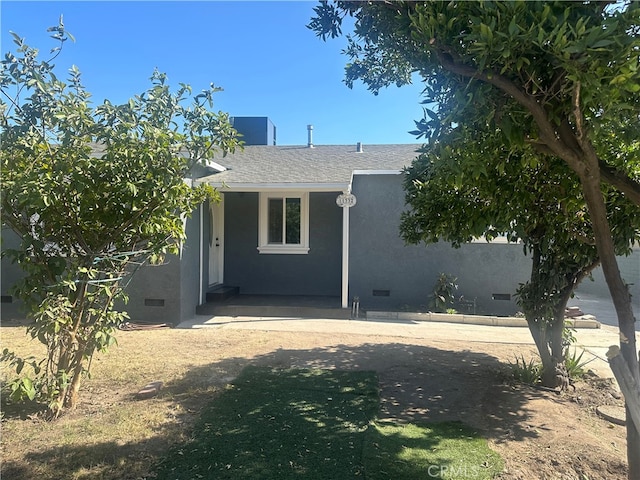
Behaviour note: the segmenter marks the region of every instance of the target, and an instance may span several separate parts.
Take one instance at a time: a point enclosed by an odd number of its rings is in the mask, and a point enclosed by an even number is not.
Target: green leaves
[[[218,88],[214,84],[194,98],[190,86],[183,83],[173,92],[164,73],[153,71],[150,88],[119,106],[107,101],[92,108],[77,66],[70,67],[67,84],[57,79],[51,59],[39,60],[37,50],[28,46],[14,33],[18,53],[6,55],[0,70],[1,98],[9,104],[0,104],[0,156],[3,184],[0,194],[2,220],[22,238],[21,246],[10,253],[26,274],[15,290],[30,310],[34,321],[28,332],[47,346],[46,369],[39,370],[34,382],[16,383],[16,391],[31,397],[34,388],[50,400],[54,415],[75,402],[84,363],[96,350],[105,351],[115,343],[114,329],[127,315],[113,310],[115,300],[125,299],[123,287],[137,264],[173,253],[185,236],[183,218],[206,198],[217,199],[210,187],[193,188],[184,181],[197,164],[220,153],[231,151],[241,145],[227,113],[209,111]],[[49,30],[59,46],[53,50],[56,55],[69,35],[61,21]]]
[[[28,367],[29,371],[28,374],[38,376],[41,371],[40,362],[37,362],[34,357],[22,358],[17,356],[12,352],[5,348],[0,357],[0,362],[8,363],[10,368],[13,368],[18,377],[8,382],[7,384],[10,390],[10,397],[12,401],[19,402],[27,400],[33,401],[38,396],[38,390],[33,380],[30,376],[23,374],[24,368]]]
[[[446,124],[477,123],[485,112],[484,105],[503,106],[515,112],[520,132],[507,128],[507,139],[521,141],[529,136],[539,138],[540,119],[534,120],[524,104],[524,98],[542,105],[552,126],[567,120],[573,124],[576,112],[573,97],[577,84],[581,89],[580,108],[590,128],[598,128],[599,122],[619,118],[622,112],[628,117],[632,109],[637,113],[637,93],[640,89],[640,71],[638,64],[640,4],[632,1],[611,9],[600,2],[514,2],[337,2],[318,6],[309,27],[322,37],[340,35],[341,18],[347,14],[355,18],[354,32],[348,36],[347,63],[345,80],[348,85],[360,80],[374,93],[391,84],[401,85],[412,81],[411,73],[418,72],[427,85],[425,95],[429,102],[438,102],[441,111],[447,111]],[[444,132],[427,113],[413,133],[419,138],[434,139]],[[493,82],[501,92],[478,87],[478,82]],[[500,111],[496,109],[493,121],[500,123]],[[518,99],[513,95],[516,91],[524,95]]]

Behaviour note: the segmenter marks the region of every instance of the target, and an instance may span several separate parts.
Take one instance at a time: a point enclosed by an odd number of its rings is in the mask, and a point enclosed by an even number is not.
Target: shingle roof
[[[271,185],[288,186],[309,184],[318,186],[327,185],[348,185],[355,170],[373,171],[378,170],[393,170],[398,171],[411,164],[418,154],[419,144],[397,144],[395,145],[363,145],[363,152],[356,152],[356,145],[318,145],[311,148],[304,146],[247,146],[242,150],[224,157],[214,158],[217,164],[224,166],[227,170],[198,179],[198,182],[206,182],[216,186],[226,185],[230,187]]]

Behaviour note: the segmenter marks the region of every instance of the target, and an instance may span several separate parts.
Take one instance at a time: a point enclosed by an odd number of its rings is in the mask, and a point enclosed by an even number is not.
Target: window
[[[305,254],[309,252],[308,232],[309,228],[308,221],[308,193],[260,193],[259,222],[259,242],[258,249],[260,253],[269,254]]]

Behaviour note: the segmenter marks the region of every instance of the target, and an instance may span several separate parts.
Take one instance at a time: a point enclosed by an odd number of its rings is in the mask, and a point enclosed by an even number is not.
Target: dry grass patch
[[[84,381],[79,408],[50,423],[41,418],[35,405],[27,407],[8,404],[4,394],[2,408],[2,478],[25,479],[116,479],[145,477],[159,458],[173,444],[186,440],[190,427],[203,405],[209,402],[248,362],[243,358],[223,360],[217,353],[218,347],[228,353],[230,345],[259,346],[263,341],[250,333],[207,330],[168,330],[121,332],[118,336],[119,344],[108,353],[94,356],[91,368],[92,376]],[[2,345],[21,355],[44,355],[44,348],[25,334],[24,326],[5,326],[1,327]],[[157,397],[146,400],[136,399],[136,392],[151,380],[161,380],[165,385]],[[0,379],[4,382],[14,375],[1,364]]]
[[[129,479],[150,478],[158,462],[177,444],[193,437],[193,426],[204,405],[211,403],[246,365],[286,368],[334,369],[347,371],[372,370],[378,373],[384,417],[410,423],[459,420],[479,431],[505,460],[505,470],[499,478],[506,480],[529,478],[603,478],[621,480],[627,478],[625,429],[600,419],[595,412],[595,405],[620,403],[605,383],[578,382],[577,390],[560,396],[528,388],[513,388],[496,375],[518,354],[535,350],[533,345],[505,341],[477,342],[452,332],[452,338],[377,336],[374,323],[368,335],[336,332],[241,330],[242,323],[235,328],[119,332],[119,346],[93,359],[93,377],[85,382],[77,410],[51,423],[27,415],[34,412],[12,409],[3,403],[2,479]],[[23,327],[4,323],[0,331],[2,345],[26,356],[40,346],[27,340]],[[134,394],[153,379],[165,382],[157,398],[141,401]],[[0,378],[6,378],[6,372],[0,370]]]

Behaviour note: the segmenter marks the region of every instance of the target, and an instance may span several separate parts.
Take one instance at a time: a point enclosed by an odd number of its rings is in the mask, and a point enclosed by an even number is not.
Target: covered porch
[[[351,308],[343,308],[341,296],[289,295],[268,295],[236,294],[225,298],[209,298],[207,302],[197,307],[196,312],[199,315],[225,316],[278,317],[313,318],[338,319],[349,319],[351,315]]]

